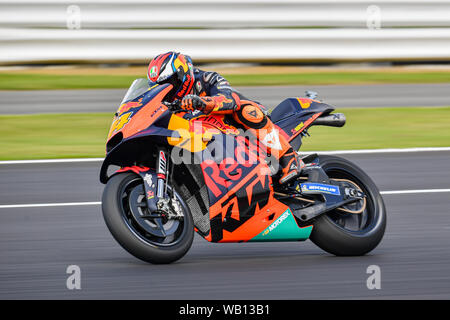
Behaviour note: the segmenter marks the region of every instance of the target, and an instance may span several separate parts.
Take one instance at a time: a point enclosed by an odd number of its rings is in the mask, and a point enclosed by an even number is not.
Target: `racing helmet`
[[[174,52],[167,52],[157,56],[149,63],[147,76],[149,81],[159,84],[169,83],[173,85],[173,89],[168,94],[165,100],[171,102],[175,100],[181,100],[183,97],[191,92],[194,82],[194,70],[192,60],[189,56]]]

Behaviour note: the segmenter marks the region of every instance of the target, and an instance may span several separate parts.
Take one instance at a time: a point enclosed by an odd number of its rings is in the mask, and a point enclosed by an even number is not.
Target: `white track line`
[[[81,158],[79,159],[53,159],[31,160],[18,160],[4,161],[0,161],[0,165],[3,164],[42,164],[63,163],[67,163],[88,162],[99,162],[104,160],[104,158]]]
[[[378,149],[345,150],[325,151],[306,151],[304,152],[300,150],[301,153],[309,154],[313,153],[334,155],[345,154],[366,154],[389,153],[402,153],[425,152],[437,152],[450,151],[450,147],[426,147],[422,148],[400,148]],[[31,160],[22,160],[0,161],[0,165],[3,164],[41,164],[64,163],[91,162],[100,162],[104,160],[104,158],[80,158],[78,159],[53,159]]]
[[[101,205],[101,202],[70,202],[68,203],[52,203],[32,204],[24,204],[4,205],[0,205],[0,209],[15,208],[28,208],[45,207],[49,207],[70,206],[84,206]]]
[[[389,153],[403,153],[426,152],[435,152],[450,151],[450,147],[426,147],[422,148],[402,148],[374,149],[349,150],[324,151],[306,151],[303,153],[310,153],[327,154],[331,155],[348,154],[366,154]],[[302,153],[301,149],[299,153]]]
[[[71,202],[67,203],[53,203],[31,204],[24,204],[4,205],[0,205],[0,209],[19,208],[25,208],[48,207],[72,206],[94,206],[101,205],[101,202]],[[450,192],[450,189],[425,189],[421,190],[403,190],[383,191],[379,192],[383,195],[411,194],[424,193],[441,193]]]
[[[403,194],[407,194],[426,193],[439,193],[450,192],[450,189],[425,189],[421,190],[401,190],[385,191],[381,191],[380,194],[384,195]]]

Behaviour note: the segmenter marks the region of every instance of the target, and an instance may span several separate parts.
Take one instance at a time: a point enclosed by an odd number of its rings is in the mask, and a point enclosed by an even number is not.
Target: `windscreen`
[[[136,98],[144,93],[150,88],[150,84],[148,80],[144,78],[140,78],[135,80],[134,81],[128,90],[123,99],[121,103],[122,104],[123,104]]]

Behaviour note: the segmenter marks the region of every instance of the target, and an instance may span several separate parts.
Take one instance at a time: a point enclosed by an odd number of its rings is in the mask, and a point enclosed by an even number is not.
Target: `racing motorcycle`
[[[114,117],[107,139],[106,154],[100,173],[100,180],[105,186],[102,198],[102,210],[105,222],[113,236],[124,249],[137,258],[150,263],[171,263],[183,257],[192,245],[195,231],[209,242],[302,241],[309,239],[326,252],[340,256],[364,255],[374,249],[382,239],[386,225],[386,209],[382,198],[375,184],[364,171],[346,159],[334,156],[311,154],[303,155],[302,160],[305,164],[300,176],[289,183],[280,185],[278,181],[280,174],[275,162],[254,136],[245,133],[229,116],[220,114],[204,114],[200,111],[186,112],[180,109],[178,103],[165,103],[165,98],[172,88],[172,84],[152,85],[145,79],[138,79],[133,82]],[[312,126],[344,126],[346,119],[342,113],[333,113],[335,108],[316,99],[315,93],[307,92],[306,98],[289,98],[280,103],[268,116],[296,150],[300,149],[303,140]]]

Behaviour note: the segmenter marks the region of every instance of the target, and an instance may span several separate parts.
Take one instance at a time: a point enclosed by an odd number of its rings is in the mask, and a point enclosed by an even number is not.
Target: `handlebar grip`
[[[173,111],[179,109],[180,105],[180,102],[178,101],[174,101],[176,102],[164,102],[164,103],[168,108],[169,110]]]

